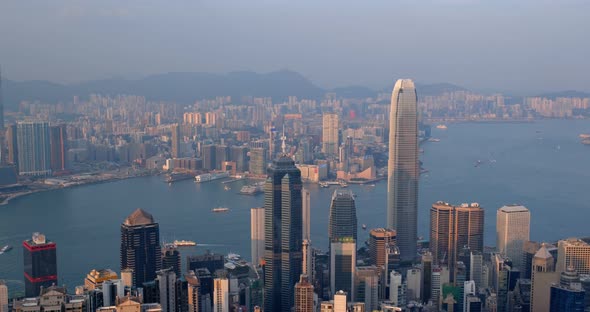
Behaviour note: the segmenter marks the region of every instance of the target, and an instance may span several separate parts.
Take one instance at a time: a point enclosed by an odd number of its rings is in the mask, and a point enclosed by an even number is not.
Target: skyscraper
[[[428,302],[431,298],[431,288],[432,278],[433,260],[431,252],[426,252],[421,256],[422,278],[422,295],[421,293],[422,302]]]
[[[264,220],[265,222],[264,211],[264,207],[259,207],[257,208],[251,208],[251,260],[252,264],[256,267],[260,264],[260,260],[264,258],[265,229]]]
[[[559,312],[563,311],[578,312],[583,312],[585,307],[585,292],[580,281],[580,277],[573,267],[568,267],[566,271],[561,273],[560,283],[553,284],[550,289],[550,312]]]
[[[345,238],[350,238],[357,239],[357,219],[355,201],[352,191],[341,189],[336,189],[333,194],[330,208],[328,233],[330,241]]]
[[[52,126],[50,128],[50,135],[51,157],[51,168],[53,172],[65,170],[67,166],[67,160],[66,162],[67,152],[67,138],[66,127],[65,123],[60,125]]]
[[[180,253],[176,246],[172,244],[166,244],[162,253],[162,269],[167,269],[171,268],[174,273],[175,273],[177,277],[182,276],[180,275],[181,269],[181,262]]]
[[[12,124],[7,127],[6,137],[7,153],[7,157],[5,158],[8,164],[13,164],[18,166],[18,148],[17,133],[17,129],[16,124]]]
[[[387,255],[386,255],[389,245],[395,245],[396,241],[396,231],[382,228],[378,228],[370,231],[369,242],[369,252],[370,256],[371,264],[375,265],[379,267],[383,267],[386,265]]]
[[[0,312],[9,312],[8,307],[8,289],[4,281],[2,280],[0,280]]]
[[[213,312],[229,312],[229,280],[226,278],[215,278],[214,281],[214,289],[213,308]]]
[[[168,268],[156,272],[157,276],[159,293],[159,302],[163,312],[176,312],[176,275],[172,268]]]
[[[451,276],[451,280],[454,281],[454,270],[455,264],[458,260],[458,252],[467,246],[471,251],[483,252],[483,237],[484,211],[477,203],[454,206],[444,202],[440,201],[431,206],[430,217],[430,250],[432,253],[435,264],[447,264],[449,268]]]
[[[257,147],[255,148],[251,148],[249,154],[250,154],[249,165],[249,170],[251,174],[258,175],[264,175],[266,172],[266,155],[267,153],[265,148],[261,147]]]
[[[322,151],[329,156],[334,156],[338,155],[339,143],[339,129],[340,127],[339,122],[339,118],[338,114],[332,113],[323,113],[322,136]]]
[[[156,279],[156,271],[161,270],[161,250],[159,236],[159,225],[154,220],[152,215],[141,209],[137,209],[130,215],[125,220],[121,225],[121,237],[120,258],[121,270],[128,269],[133,269],[133,285],[139,287],[145,282],[152,281]]]
[[[41,287],[46,288],[57,283],[58,278],[57,273],[56,243],[46,240],[45,235],[38,233],[33,233],[32,238],[23,242],[24,278],[25,276],[25,297],[35,297],[39,295]]]
[[[295,285],[295,312],[314,312],[314,289],[313,285],[309,281],[307,275],[302,274],[300,277],[300,281]]]
[[[174,124],[171,128],[171,154],[172,158],[177,158],[181,157],[180,148],[181,139],[180,128],[178,124]]]
[[[397,231],[397,242],[403,260],[412,260],[416,258],[417,244],[417,212],[419,171],[418,154],[418,121],[416,89],[412,80],[406,79],[401,79],[396,82],[393,90],[391,102],[389,132],[388,188],[387,215],[387,227]]]
[[[268,171],[268,177],[265,184],[264,206],[265,210],[265,286],[264,311],[288,311],[293,307],[294,297],[294,287],[302,271],[302,196],[301,192],[302,186],[300,170],[296,167],[293,160],[283,153],[278,159],[274,160]]]
[[[554,259],[547,249],[546,245],[544,243],[535,254],[532,260],[531,279],[531,294],[530,305],[531,311],[548,312],[549,310],[550,287],[552,283],[557,281],[558,273],[555,272]]]
[[[188,312],[199,312],[204,311],[202,304],[201,287],[199,279],[196,276],[194,271],[190,271],[184,275],[187,282],[188,294]]]
[[[341,289],[351,295],[347,298],[354,302],[353,294],[355,273],[356,265],[356,241],[350,237],[346,238],[333,239],[331,243],[330,254],[331,259],[330,264],[330,284],[331,293],[334,294]]]
[[[51,174],[51,154],[50,141],[49,124],[46,122],[34,122],[25,121],[17,123],[17,139],[18,161],[19,175],[45,176]]]
[[[574,238],[570,238],[565,240],[560,240],[558,243],[558,255],[556,271],[560,272],[564,272],[567,268],[571,266],[580,274],[590,274],[590,244],[580,239]]]
[[[502,206],[497,212],[497,222],[496,226],[497,234],[497,247],[499,252],[504,254],[513,261],[511,266],[519,268],[522,264],[523,254],[523,246],[525,242],[530,240],[530,212],[526,207],[519,205]]]
[[[302,190],[302,219],[303,217],[302,223],[302,227],[303,239],[311,240],[310,234],[311,230],[311,206],[310,193],[308,189],[304,188]]]
[[[1,67],[0,70],[0,132],[4,130],[4,105],[2,89],[2,78]]]

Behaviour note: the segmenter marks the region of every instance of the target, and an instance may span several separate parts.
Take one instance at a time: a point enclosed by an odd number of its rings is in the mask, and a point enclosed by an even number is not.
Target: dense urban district
[[[60,286],[59,273],[69,269],[57,265],[56,257],[60,243],[38,232],[19,246],[3,246],[0,254],[12,252],[22,252],[24,291],[9,291],[8,286],[0,281],[0,312],[96,312],[165,312],[294,311],[298,312],[427,311],[503,312],[590,311],[590,239],[564,238],[555,242],[530,241],[531,212],[522,205],[505,205],[496,211],[496,247],[484,247],[484,210],[478,203],[431,203],[429,238],[421,240],[417,232],[419,178],[426,170],[420,165],[421,142],[440,140],[431,136],[431,126],[444,131],[448,124],[458,122],[529,122],[543,118],[587,118],[590,114],[590,97],[565,94],[556,96],[512,97],[499,94],[486,95],[464,90],[442,90],[436,94],[423,95],[411,79],[399,79],[391,92],[360,98],[329,92],[318,98],[285,97],[219,96],[182,103],[151,100],[141,95],[80,94],[66,101],[46,103],[43,99],[0,105],[1,152],[0,181],[0,203],[35,192],[158,174],[167,184],[188,179],[200,184],[218,180],[249,180],[239,194],[264,197],[264,206],[251,208],[251,258],[213,253],[186,256],[186,267],[181,267],[181,250],[197,243],[183,240],[166,243],[161,241],[158,221],[147,211],[138,209],[121,222],[120,268],[92,268],[89,261],[88,276],[80,276],[80,286],[70,289]],[[387,211],[381,228],[368,229],[357,223],[355,194],[346,187],[351,184],[373,184],[380,180],[387,182]],[[335,187],[330,208],[328,232],[330,245],[327,251],[313,246],[310,231],[310,196],[306,186],[312,182],[324,188]],[[367,242],[357,241],[359,227],[370,232]],[[590,134],[580,133],[580,144],[590,144]],[[212,213],[224,213],[230,208],[217,206]]]

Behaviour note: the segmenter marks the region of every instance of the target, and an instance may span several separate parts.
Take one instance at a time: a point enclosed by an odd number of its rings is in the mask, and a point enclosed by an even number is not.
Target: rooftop
[[[140,225],[146,225],[155,223],[152,215],[140,208],[138,208],[131,214],[125,219],[124,224],[127,225],[133,226]]]
[[[508,213],[521,212],[529,212],[529,211],[525,206],[519,205],[507,205],[502,207],[498,210],[500,211]]]

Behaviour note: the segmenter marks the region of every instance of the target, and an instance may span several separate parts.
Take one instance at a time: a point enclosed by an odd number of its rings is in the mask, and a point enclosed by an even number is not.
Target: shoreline
[[[4,206],[9,204],[11,200],[26,197],[26,196],[38,193],[47,192],[66,189],[70,189],[78,187],[82,187],[91,185],[116,182],[134,178],[147,177],[158,175],[158,173],[154,173],[152,174],[148,174],[132,176],[120,177],[116,177],[108,179],[103,180],[91,181],[83,183],[64,186],[54,188],[50,188],[33,190],[29,190],[25,192],[7,195],[7,197],[1,202],[0,201],[0,206]]]

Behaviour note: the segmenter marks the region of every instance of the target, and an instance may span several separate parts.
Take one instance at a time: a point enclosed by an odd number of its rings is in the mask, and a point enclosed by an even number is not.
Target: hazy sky
[[[40,79],[63,82],[69,82],[118,76],[139,77],[154,73],[181,71],[225,72],[239,70],[266,72],[281,69],[290,69],[299,72],[322,87],[361,85],[377,88],[392,85],[398,77],[409,77],[421,82],[450,82],[473,88],[532,92],[571,89],[590,91],[590,1],[508,0],[471,1],[467,0],[368,0],[364,1],[330,0],[265,1],[261,0],[164,1],[128,0],[75,1],[63,0],[40,1],[18,0],[1,0],[0,5],[0,63],[6,78],[19,80]]]

